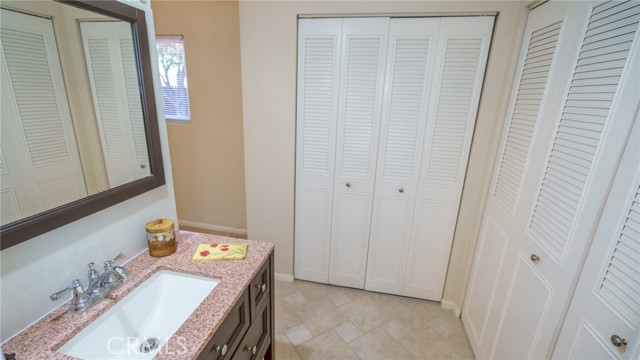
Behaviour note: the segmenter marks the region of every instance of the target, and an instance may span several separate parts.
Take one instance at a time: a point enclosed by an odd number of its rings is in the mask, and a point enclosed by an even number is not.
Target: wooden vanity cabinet
[[[272,337],[274,330],[274,293],[272,289],[274,272],[273,267],[273,252],[254,277],[241,297],[236,303],[219,328],[197,359],[206,360],[239,359],[239,360],[262,359],[270,360],[275,358]]]

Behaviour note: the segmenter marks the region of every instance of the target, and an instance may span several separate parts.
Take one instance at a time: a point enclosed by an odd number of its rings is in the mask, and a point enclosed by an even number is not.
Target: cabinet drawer
[[[251,306],[251,316],[253,320],[257,313],[256,309],[260,309],[266,303],[270,293],[272,284],[270,280],[271,278],[270,270],[271,268],[270,263],[273,257],[269,257],[265,263],[260,269],[250,284],[249,291]]]
[[[233,359],[236,360],[262,359],[264,356],[271,342],[271,331],[270,333],[271,323],[270,313],[271,309],[270,306],[262,306],[252,322],[250,327],[240,345],[237,349]]]
[[[245,291],[219,328],[213,336],[198,358],[198,360],[207,360],[230,359],[238,347],[249,327],[250,321],[249,317],[250,315],[249,308],[250,304],[248,291]]]

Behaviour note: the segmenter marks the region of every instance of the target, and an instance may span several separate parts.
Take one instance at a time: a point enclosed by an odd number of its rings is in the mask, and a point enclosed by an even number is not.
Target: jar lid
[[[166,231],[174,228],[174,224],[173,220],[169,219],[166,219],[161,218],[150,221],[146,224],[146,228],[147,232],[154,233],[164,232]]]

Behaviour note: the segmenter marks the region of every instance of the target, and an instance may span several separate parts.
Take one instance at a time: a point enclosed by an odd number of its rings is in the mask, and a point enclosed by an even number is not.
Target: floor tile
[[[313,336],[309,330],[308,330],[304,324],[299,324],[287,330],[286,329],[285,333],[291,344],[295,346],[303,343],[311,339]]]
[[[453,317],[450,311],[442,309],[439,303],[435,302],[379,293],[296,280],[291,283],[276,281],[275,294],[276,360],[323,359],[355,359],[358,355],[362,360],[389,359],[473,359],[473,354],[460,319]]]
[[[295,309],[296,314],[314,336],[321,334],[338,326],[348,321],[349,319],[344,313],[329,300],[325,297],[314,301],[309,302]]]
[[[332,293],[327,296],[336,306],[340,306],[345,304],[353,300],[355,297],[348,295],[348,293],[342,290],[339,290],[339,291]]]
[[[350,343],[349,345],[360,358],[369,360],[384,359],[414,359],[415,357],[409,352],[397,341],[392,337],[382,328],[378,328]]]
[[[340,337],[347,343],[349,343],[363,335],[363,333],[350,321],[349,321],[335,328],[335,330]]]
[[[340,307],[340,308],[358,328],[361,332],[366,333],[392,319],[390,313],[386,311],[384,307],[377,305],[375,300],[367,296],[362,296]]]
[[[409,335],[411,331],[403,324],[399,321],[394,319],[386,323],[382,326],[394,339],[399,340]]]
[[[304,296],[307,300],[311,301],[319,299],[325,297],[330,294],[339,290],[339,288],[334,286],[316,283],[305,281],[294,281],[294,285]]]
[[[275,281],[275,294],[276,298],[280,297],[284,297],[300,291],[295,287],[295,286],[293,282],[278,281]]]
[[[304,304],[308,301],[307,300],[301,292],[297,291],[293,293],[284,297],[283,298],[284,303],[286,303],[288,307],[293,308],[295,308]]]
[[[301,323],[300,318],[290,309],[288,309],[286,305],[282,299],[276,296],[275,307],[275,330],[277,334],[286,330],[292,327]]]
[[[299,353],[302,359],[309,360],[329,360],[333,359],[338,360],[348,360],[352,359],[357,360],[358,358],[354,352],[349,347],[336,333],[336,332],[332,330],[324,333],[303,344],[296,347],[297,352]]]
[[[301,359],[294,346],[292,345],[287,337],[283,332],[279,334],[275,335],[275,358],[279,360],[299,360]]]

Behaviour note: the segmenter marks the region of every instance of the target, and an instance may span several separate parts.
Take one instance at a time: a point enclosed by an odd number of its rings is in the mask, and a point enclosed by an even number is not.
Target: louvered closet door
[[[635,125],[606,204],[587,259],[554,355],[558,359],[585,359],[589,358],[606,359],[638,359],[640,352],[640,294],[640,115],[636,113]],[[627,341],[627,345],[617,347],[610,341],[613,334]]]
[[[424,149],[420,166],[420,174],[413,213],[414,218],[410,236],[403,291],[403,295],[441,301],[443,288],[465,175],[470,148],[494,21],[494,17],[471,17],[467,18],[441,18],[435,71],[429,103]]]
[[[1,112],[2,159],[1,180],[2,213],[0,217],[3,224],[76,200],[87,195],[73,128],[53,28],[52,20],[1,9],[0,52],[0,75],[2,103]]]
[[[132,38],[132,30],[130,24],[122,22],[81,22],[80,24],[95,110],[110,187],[114,187],[150,174],[139,87]],[[120,91],[124,87],[125,92]]]
[[[425,133],[430,85],[434,80],[433,72],[440,20],[436,18],[420,19],[391,19],[390,25],[385,88],[381,124],[381,131],[375,187],[371,232],[370,236],[365,289],[375,291],[398,294],[402,293],[411,227],[412,215],[417,188],[420,159]]]
[[[298,74],[296,160],[295,233],[295,249],[294,276],[299,279],[327,283],[329,278],[329,261],[333,186],[334,180],[335,146],[338,103],[338,80],[341,43],[342,19],[300,19],[298,31]]]
[[[513,91],[511,113],[507,120],[502,149],[497,160],[493,187],[490,194],[463,312],[463,319],[476,355],[481,358],[541,358],[551,355],[552,337],[562,318],[562,312],[606,194],[622,150],[623,140],[629,132],[639,94],[637,44],[640,2],[555,2],[551,1],[531,11],[520,62],[519,80]]]
[[[359,288],[364,288],[365,273],[375,178],[375,170],[384,78],[389,18],[363,18],[359,19],[344,19],[342,31],[342,48],[336,158],[333,204],[329,283],[337,285]]]

